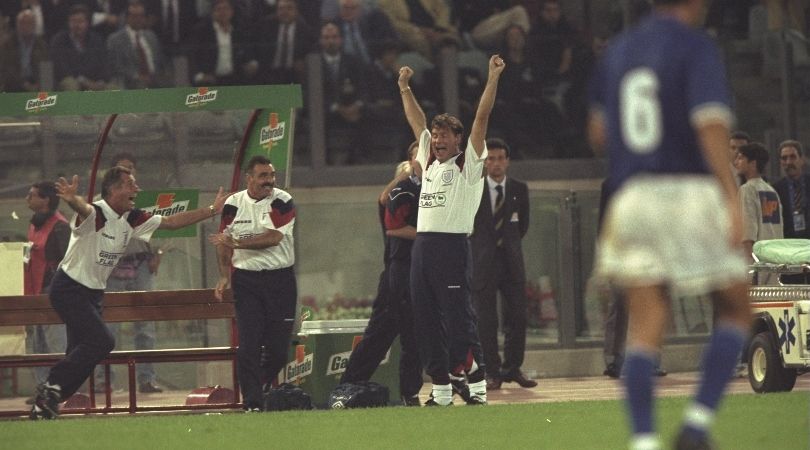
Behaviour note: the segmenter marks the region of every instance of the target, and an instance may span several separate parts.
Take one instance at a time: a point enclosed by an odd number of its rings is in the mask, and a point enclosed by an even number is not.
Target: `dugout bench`
[[[188,348],[121,351],[114,351],[99,364],[104,366],[106,381],[110,376],[110,364],[126,364],[128,374],[129,402],[127,407],[113,407],[110,383],[106,383],[104,405],[97,405],[94,390],[94,376],[88,377],[89,395],[76,394],[63,405],[62,414],[108,413],[205,409],[230,409],[241,408],[236,370],[236,357],[237,339],[234,321],[234,305],[231,292],[227,291],[222,303],[216,300],[212,289],[192,289],[171,291],[127,292],[105,293],[103,316],[105,322],[158,321],[209,319],[231,319],[231,345],[226,347]],[[206,394],[193,391],[192,396],[197,393],[197,401],[184,405],[158,406],[138,406],[137,401],[137,389],[135,365],[141,363],[188,362],[205,362],[210,361],[232,361],[233,393],[226,398],[218,394],[216,404],[198,400]],[[0,296],[0,326],[44,325],[62,323],[45,295],[32,296]],[[50,366],[62,358],[64,354],[26,354],[0,356],[0,370],[11,370],[10,379],[12,393],[17,391],[16,370],[23,367]],[[0,417],[13,417],[27,415],[30,411],[26,410],[0,411]]]

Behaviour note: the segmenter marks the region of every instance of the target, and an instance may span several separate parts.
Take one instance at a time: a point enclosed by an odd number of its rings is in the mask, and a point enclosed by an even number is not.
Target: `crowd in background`
[[[417,70],[413,81],[427,115],[448,109],[444,102],[440,67],[445,61],[443,49],[452,48],[458,53],[458,116],[469,123],[485,83],[487,54],[501,53],[507,65],[491,124],[491,134],[511,141],[514,159],[583,157],[591,154],[584,139],[586,83],[595,61],[611,35],[622,29],[626,15],[618,1],[609,17],[600,18],[598,29],[580,29],[564,15],[562,0],[13,0],[0,5],[0,92],[63,90],[135,89],[192,85],[197,86],[301,83],[307,100],[309,63],[320,60],[328,162],[337,165],[401,160],[409,139],[395,84],[399,66],[404,62]],[[744,19],[756,1],[715,1],[711,5],[706,25],[713,34],[730,29],[735,37],[745,34],[749,22]],[[780,27],[783,2],[792,24],[804,29],[803,0],[760,0],[768,15],[768,28]],[[40,62],[52,61],[53,87],[41,86]],[[648,0],[631,0],[630,19],[649,8]],[[187,63],[180,74],[172,59],[185,56]],[[306,100],[301,119],[305,129],[308,109],[314,107]]]
[[[459,53],[459,114],[464,122],[471,118],[485,81],[486,55],[497,52],[503,55],[508,67],[491,129],[516,144],[514,158],[571,157],[589,155],[582,138],[585,117],[584,94],[588,72],[606,36],[594,39],[595,45],[563,15],[559,0],[197,0],[19,0],[0,5],[0,92],[41,91],[40,62],[52,61],[54,90],[135,89],[180,86],[242,85],[299,83],[308,92],[307,55],[320,53],[329,163],[338,164],[372,162],[374,152],[395,152],[390,160],[403,159],[394,149],[407,148],[408,131],[399,104],[396,81],[399,66],[404,60],[418,71],[413,81],[428,115],[443,109],[440,69],[442,50],[449,47]],[[187,58],[187,74],[178,74],[171,59],[180,56]]]

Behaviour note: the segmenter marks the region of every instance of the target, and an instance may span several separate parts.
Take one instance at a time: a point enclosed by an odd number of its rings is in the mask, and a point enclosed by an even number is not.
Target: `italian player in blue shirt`
[[[701,382],[693,401],[687,408],[676,444],[676,449],[712,449],[708,431],[744,343],[750,323],[750,309],[745,276],[746,268],[740,245],[742,224],[736,196],[736,186],[728,168],[727,145],[733,120],[725,72],[718,50],[706,34],[694,28],[703,19],[704,0],[655,0],[655,11],[635,28],[616,38],[604,55],[592,81],[589,135],[594,148],[608,151],[612,198],[609,202],[597,252],[596,272],[624,290],[630,318],[624,379],[632,432],[630,449],[658,449],[661,445],[653,420],[653,378],[655,362],[668,321],[670,297],[710,293],[719,317],[703,357]]]

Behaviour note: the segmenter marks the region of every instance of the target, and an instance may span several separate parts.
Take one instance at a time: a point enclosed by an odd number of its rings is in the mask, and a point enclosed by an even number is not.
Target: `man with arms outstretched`
[[[411,275],[411,294],[416,333],[419,339],[420,355],[423,365],[433,384],[427,406],[446,406],[452,404],[453,388],[450,380],[455,382],[459,392],[468,404],[486,404],[485,368],[471,298],[472,261],[468,237],[473,232],[473,222],[483,191],[483,169],[487,154],[485,140],[489,117],[495,100],[498,80],[506,65],[497,54],[490,58],[488,79],[479,104],[465,151],[460,150],[464,127],[457,118],[448,114],[440,114],[433,119],[428,131],[426,118],[409,85],[414,70],[406,66],[401,68],[398,83],[407,120],[419,144],[416,160],[423,169],[422,189],[420,194],[417,233],[412,252]],[[465,375],[470,389],[462,385]]]
[[[70,221],[71,235],[66,253],[51,283],[50,298],[51,305],[66,325],[67,337],[67,350],[65,358],[52,367],[46,381],[37,386],[37,392],[30,416],[31,420],[56,418],[59,412],[59,403],[69,398],[93,372],[95,365],[109,354],[115,346],[115,339],[101,318],[102,302],[107,280],[131,239],[149,240],[156,229],[177,229],[212,217],[220,212],[228,196],[220,188],[213,205],[168,216],[152,215],[140,209],[134,209],[134,200],[140,190],[130,170],[116,165],[108,171],[102,179],[101,199],[89,204],[78,193],[78,176],[74,175],[71,181],[61,178],[56,182],[57,194],[76,212]]]

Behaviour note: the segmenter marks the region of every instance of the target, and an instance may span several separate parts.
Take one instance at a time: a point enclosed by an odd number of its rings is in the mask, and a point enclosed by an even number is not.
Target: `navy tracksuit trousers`
[[[485,379],[485,366],[477,328],[477,321],[471,299],[472,258],[470,246],[467,236],[462,234],[419,232],[413,246],[410,282],[415,328],[419,343],[421,359],[427,374],[431,376],[434,384],[449,384],[449,373],[459,374],[466,371],[470,383]]]
[[[67,342],[66,357],[51,368],[48,378],[48,383],[60,386],[62,399],[66,399],[73,395],[89,376],[93,373],[94,367],[112,351],[115,345],[115,339],[102,319],[102,310],[103,290],[91,289],[75,281],[59,269],[53,278],[49,296],[51,305],[66,325]]]

